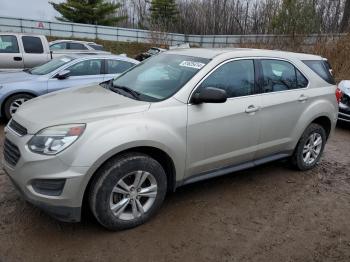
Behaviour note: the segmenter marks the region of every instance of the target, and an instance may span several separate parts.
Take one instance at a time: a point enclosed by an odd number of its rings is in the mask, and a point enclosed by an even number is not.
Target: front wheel
[[[29,94],[17,94],[12,96],[7,99],[4,105],[4,115],[6,119],[7,120],[11,119],[12,116],[18,109],[23,103],[35,97]]]
[[[292,162],[293,166],[302,171],[307,170],[314,168],[320,159],[324,149],[325,145],[327,139],[325,129],[321,126],[317,124],[313,123],[307,127],[299,141],[292,157]]]
[[[95,217],[101,225],[111,230],[120,230],[135,227],[147,221],[160,207],[165,197],[167,190],[167,181],[165,172],[161,165],[155,160],[147,155],[136,153],[130,153],[115,158],[106,163],[98,172],[92,182],[90,193],[90,207]]]

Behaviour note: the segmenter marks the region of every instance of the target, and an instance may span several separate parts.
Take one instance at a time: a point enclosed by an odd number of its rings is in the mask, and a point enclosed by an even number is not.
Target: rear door
[[[106,81],[112,79],[131,68],[132,67],[136,65],[133,63],[121,60],[113,59],[106,59],[105,62],[105,73],[104,81]]]
[[[220,168],[232,166],[252,161],[254,158],[258,143],[260,130],[260,114],[259,109],[261,105],[261,96],[256,95],[255,75],[254,62],[252,59],[241,59],[227,62],[217,68],[202,81],[197,90],[209,87],[213,87],[222,89],[226,91],[229,97],[226,102],[217,104],[207,103],[196,105],[188,104],[188,111],[187,142],[187,163],[188,169],[187,178],[196,175],[205,173]]]
[[[60,80],[54,77],[54,76],[49,80],[48,85],[48,92],[51,92],[59,90],[76,86],[81,86],[89,84],[98,83],[103,82],[104,78],[103,59],[88,59],[79,62],[64,69],[65,70],[69,70],[70,74],[68,78]]]
[[[44,46],[40,37],[32,36],[23,36],[21,37],[23,48],[23,53],[24,67],[27,68],[32,68],[36,66],[42,65],[48,61],[48,56],[45,52],[44,50]]]
[[[260,158],[280,153],[290,153],[285,151],[292,142],[292,134],[301,115],[309,103],[309,98],[308,80],[301,71],[288,61],[275,59],[258,59],[257,62],[259,64],[261,93],[262,101],[261,120],[262,120],[260,141],[259,142],[259,149],[255,158]]]
[[[0,35],[0,69],[8,69],[23,68],[24,64],[23,63],[23,58],[18,42],[17,36],[13,35]]]

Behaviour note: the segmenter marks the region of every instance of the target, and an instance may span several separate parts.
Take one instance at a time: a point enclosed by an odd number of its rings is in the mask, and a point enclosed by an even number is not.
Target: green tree
[[[312,0],[283,0],[282,4],[276,16],[272,19],[272,23],[271,25],[274,32],[280,34],[285,34],[292,35],[293,37],[297,34],[303,34],[318,33],[320,26],[320,20],[317,14]]]
[[[68,0],[62,3],[58,3],[50,2],[54,9],[58,11],[63,17],[56,17],[58,20],[66,22],[71,22],[89,24],[93,24],[111,26],[115,25],[119,22],[127,18],[128,17],[119,17],[115,15],[116,11],[122,6],[118,3],[107,2],[104,0]]]
[[[152,0],[150,9],[151,13],[151,23],[155,25],[163,27],[163,29],[168,30],[172,27],[173,23],[177,22],[178,12],[179,14],[178,9],[175,0]]]

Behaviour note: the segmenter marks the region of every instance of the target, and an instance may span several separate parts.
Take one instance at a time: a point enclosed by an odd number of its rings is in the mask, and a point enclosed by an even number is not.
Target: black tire
[[[294,151],[291,161],[292,166],[299,170],[304,171],[309,170],[315,167],[319,161],[322,155],[326,142],[327,138],[325,129],[321,126],[317,124],[313,123],[306,128],[306,129],[300,139]],[[312,163],[308,164],[304,161],[303,156],[303,150],[310,137],[310,136],[315,133],[321,135],[322,141],[322,146],[320,152],[317,157]]]
[[[34,98],[34,96],[29,94],[21,93],[20,94],[16,94],[9,97],[6,101],[4,105],[3,111],[5,119],[7,120],[11,119],[12,115],[12,111],[11,113],[10,110],[11,105],[14,101],[23,99],[25,100],[29,100],[33,98]]]
[[[91,185],[89,195],[89,202],[91,210],[94,216],[101,225],[110,230],[122,230],[132,228],[142,224],[149,220],[159,209],[164,200],[167,190],[167,180],[165,172],[161,165],[155,160],[147,155],[140,153],[128,153],[116,157],[110,160],[106,163],[96,173]],[[140,217],[129,220],[120,219],[116,216],[115,216],[110,208],[110,200],[112,191],[115,186],[125,175],[139,170],[147,172],[153,175],[157,183],[157,194],[153,203],[149,210],[140,215]]]

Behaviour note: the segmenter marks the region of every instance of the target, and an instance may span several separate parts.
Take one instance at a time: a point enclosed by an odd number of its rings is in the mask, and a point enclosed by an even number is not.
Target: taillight
[[[343,95],[341,90],[337,87],[336,90],[336,91],[335,93],[336,97],[338,104],[341,100],[342,96]]]

